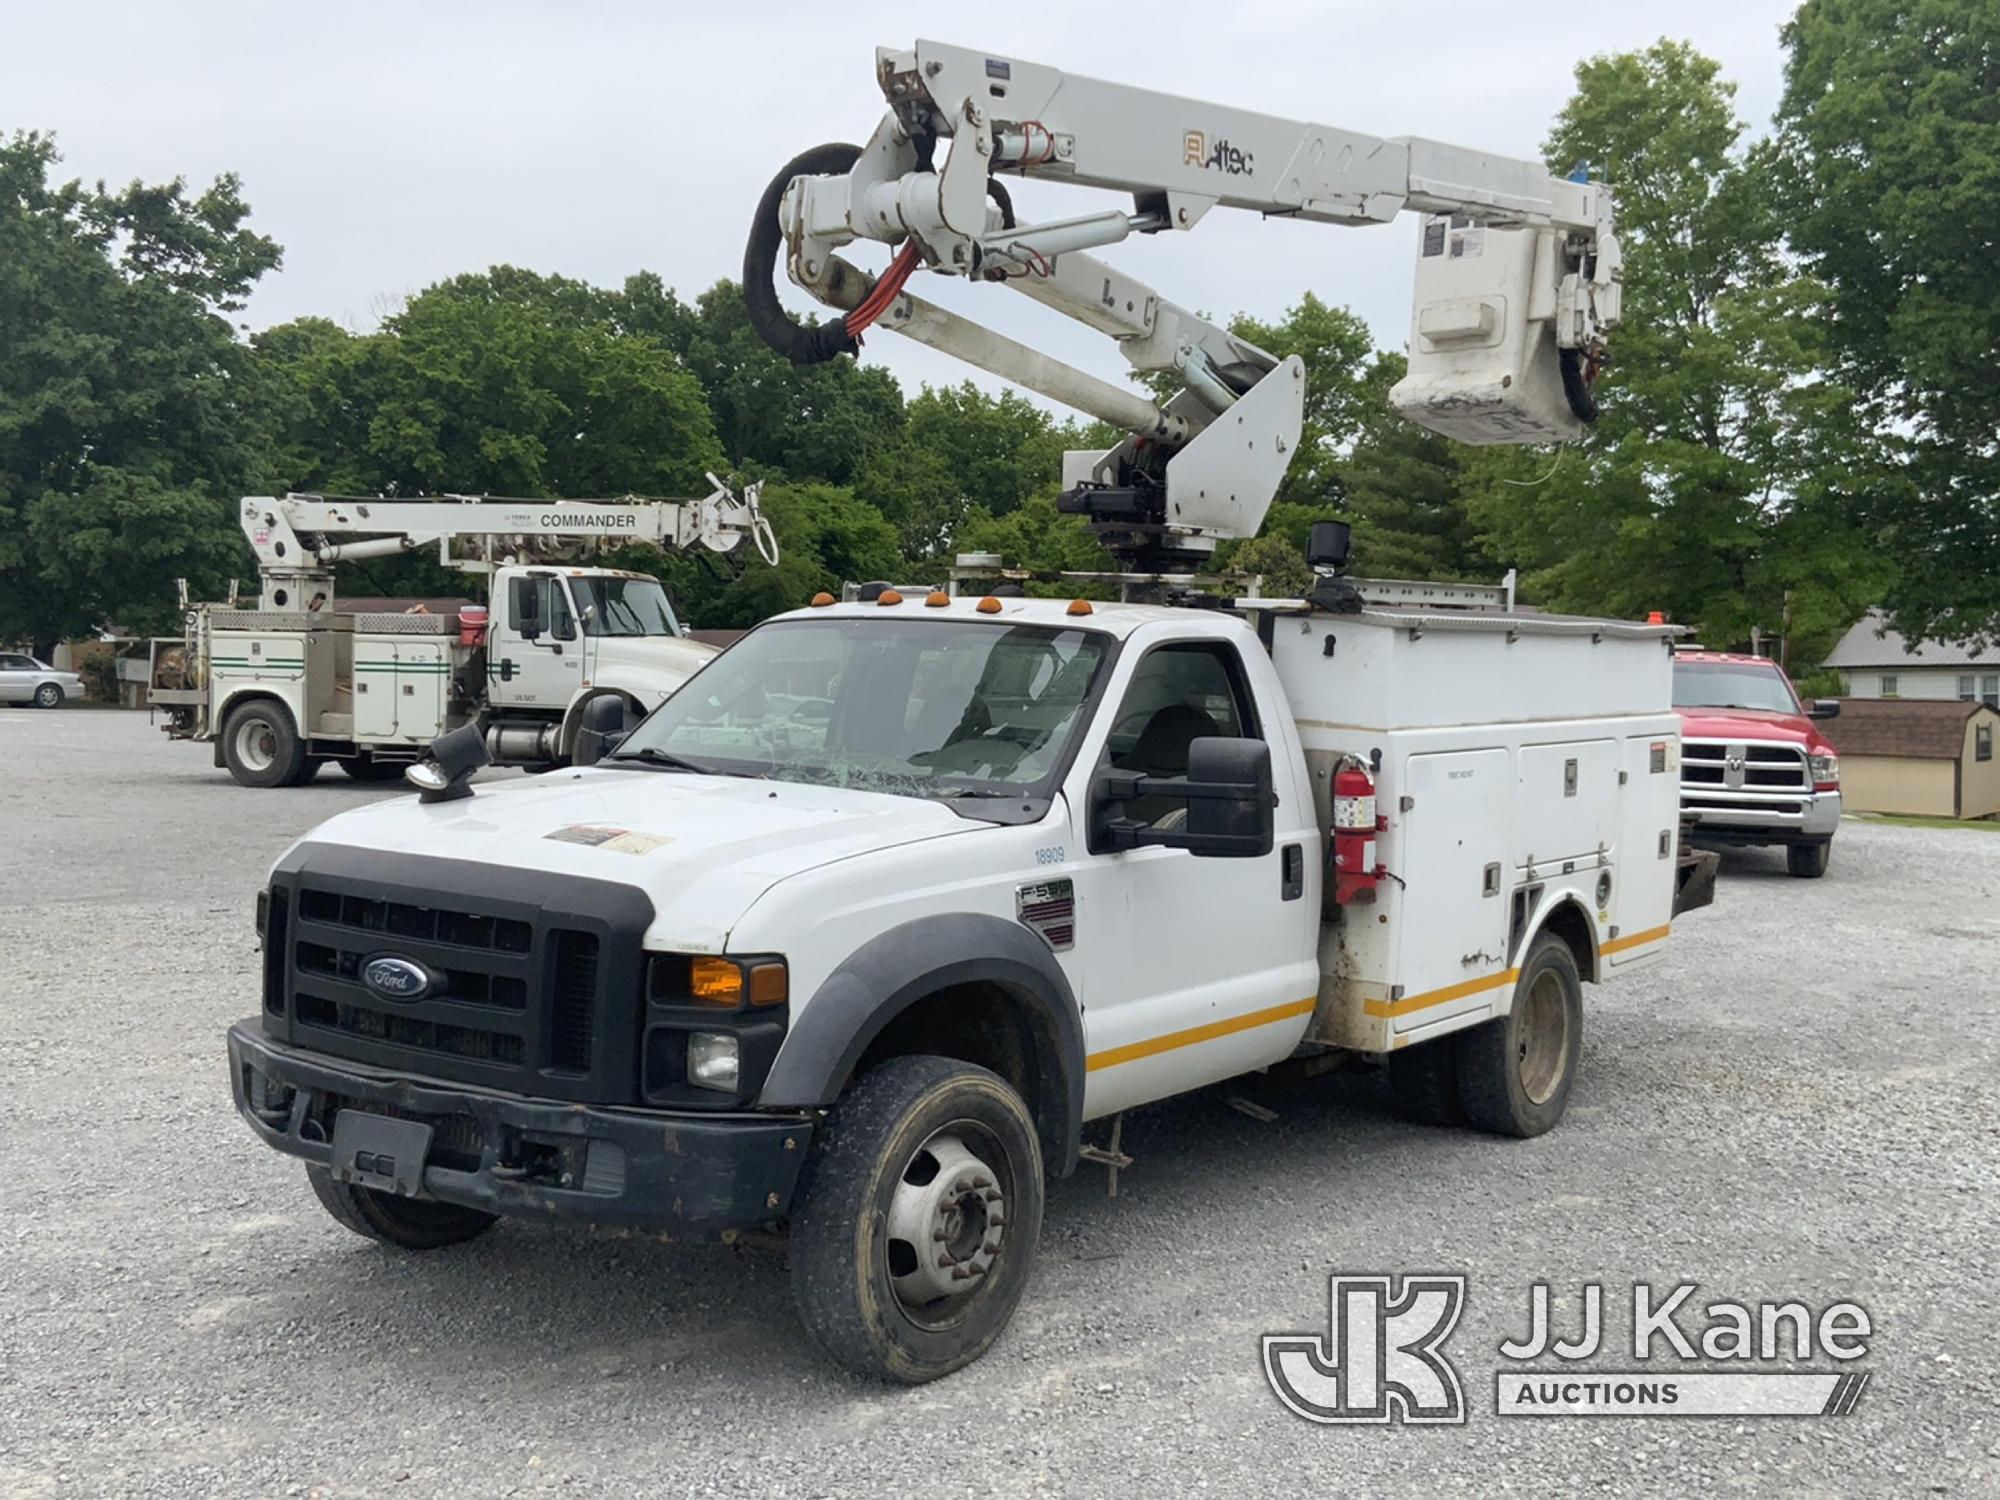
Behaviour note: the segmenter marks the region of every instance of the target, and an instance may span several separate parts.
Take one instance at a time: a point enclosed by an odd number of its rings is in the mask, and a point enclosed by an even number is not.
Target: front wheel
[[[1508,1016],[1456,1034],[1455,1056],[1459,1096],[1470,1124],[1492,1133],[1522,1137],[1538,1136],[1553,1127],[1564,1113],[1580,1057],[1583,1019],[1581,978],[1572,951],[1562,939],[1545,933],[1534,942],[1521,968]]]
[[[495,1215],[454,1204],[398,1196],[364,1186],[339,1181],[324,1166],[308,1165],[306,1171],[312,1191],[328,1214],[345,1228],[363,1237],[407,1250],[428,1250],[461,1243],[486,1232],[496,1221]]]
[[[1000,1077],[982,1068],[940,1056],[894,1058],[863,1077],[836,1103],[815,1148],[792,1221],[791,1272],[794,1300],[809,1332],[834,1360],[859,1373],[911,1384],[937,1379],[980,1358],[998,1337],[1021,1299],[1033,1265],[1043,1208],[1043,1164],[1033,1123],[1020,1096]]]
[[[377,759],[372,753],[364,751],[339,761],[340,767],[349,778],[362,783],[382,783],[400,778],[412,761],[388,760]]]
[[[53,683],[44,683],[37,687],[33,696],[34,706],[41,709],[54,709],[60,707],[64,700],[64,695],[60,685]]]
[[[1816,879],[1825,875],[1830,863],[1831,839],[1819,843],[1791,845],[1786,848],[1788,873],[1795,878]]]

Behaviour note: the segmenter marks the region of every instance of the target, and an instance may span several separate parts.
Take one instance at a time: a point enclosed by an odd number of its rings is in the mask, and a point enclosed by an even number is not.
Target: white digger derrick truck
[[[605,545],[643,544],[672,553],[698,547],[726,554],[747,538],[773,564],[777,548],[752,484],[739,496],[711,475],[712,494],[689,501],[494,500],[455,497],[413,501],[292,495],[244,498],[239,520],[260,566],[256,606],[200,604],[184,609],[185,639],[156,674],[152,703],[166,712],[170,737],[213,743],[216,761],[245,786],[294,786],[330,759],[362,781],[398,777],[436,736],[471,722],[481,727],[494,762],[544,768],[568,762],[589,703],[614,697],[635,724],[715,653],[687,636],[659,581],[649,574],[583,565],[580,556]],[[412,608],[338,597],[334,583],[338,564],[401,555],[434,546],[443,567],[483,578],[491,604]]]
[[[1235,598],[1202,571],[1218,541],[1255,534],[1300,436],[1303,374],[1083,253],[1133,234],[1186,230],[1217,205],[1346,225],[1423,212],[1409,373],[1392,398],[1409,418],[1476,443],[1562,440],[1594,414],[1589,381],[1619,307],[1610,193],[1482,153],[1294,123],[1077,77],[1014,59],[923,42],[877,55],[889,111],[864,147],[820,147],[788,165],[762,196],[745,259],[746,297],[759,332],[796,360],[831,358],[879,323],[1111,422],[1130,435],[1109,451],[1068,457],[1065,499],[1121,562],[1119,602],[874,586],[764,621],[617,743],[593,736],[563,775],[472,793],[478,745],[442,739],[410,774],[422,794],[343,813],[286,851],[260,900],[262,1003],[227,1038],[236,1106],[266,1144],[303,1160],[314,1194],[346,1228],[413,1251],[472,1238],[504,1217],[564,1218],[665,1233],[775,1231],[788,1237],[795,1306],[820,1345],[852,1369],[914,1383],[966,1366],[998,1338],[1029,1282],[1048,1174],[1126,1165],[1117,1120],[1127,1108],[1287,1064],[1377,1063],[1423,1117],[1528,1137],[1562,1118],[1581,1056],[1584,987],[1661,961],[1675,915],[1709,900],[1714,866],[1682,857],[1669,627],[1518,612],[1510,588],[1348,580],[1342,526],[1315,527],[1307,598]],[[903,288],[916,266],[1011,285],[1113,336],[1136,369],[1179,371],[1185,389],[1158,405],[921,301]],[[1007,172],[1131,192],[1133,206],[1030,227],[1012,214]],[[776,299],[777,264],[846,317],[825,327],[796,323]],[[892,271],[873,281],[839,254],[857,238],[899,244]],[[1271,1379],[1309,1401],[1314,1371],[1278,1358]]]

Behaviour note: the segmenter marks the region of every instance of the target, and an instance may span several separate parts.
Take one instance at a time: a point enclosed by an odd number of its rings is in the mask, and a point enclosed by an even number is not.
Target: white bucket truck
[[[170,737],[213,744],[216,763],[247,787],[297,786],[330,759],[361,781],[399,777],[436,736],[467,723],[478,724],[496,762],[544,767],[567,763],[591,702],[610,699],[636,723],[715,653],[687,636],[656,576],[581,563],[594,547],[642,544],[673,553],[696,547],[726,554],[748,537],[772,564],[778,554],[753,484],[739,497],[712,475],[713,493],[695,501],[391,500],[294,495],[243,498],[238,520],[259,564],[259,597],[254,606],[184,602],[184,638],[155,661],[150,702],[166,712]],[[483,578],[491,603],[409,608],[337,596],[337,565],[434,547],[442,567]]]
[[[1121,423],[1132,437],[1109,452],[1071,456],[1066,497],[1126,568],[1090,581],[1127,602],[1019,597],[1015,588],[824,595],[749,632],[633,729],[580,736],[575,769],[472,795],[480,737],[445,735],[410,773],[422,798],[381,802],[324,823],[278,861],[261,902],[262,1004],[227,1040],[238,1109],[268,1145],[302,1158],[319,1201],[357,1233],[416,1250],[471,1238],[505,1215],[668,1230],[785,1233],[799,1313],[844,1365],[899,1381],[930,1380],[976,1359],[1000,1333],[1030,1280],[1048,1176],[1117,1155],[1120,1111],[1294,1060],[1371,1059],[1419,1114],[1525,1137],[1552,1127],[1577,1086],[1585,987],[1661,961],[1676,911],[1709,899],[1714,861],[1682,860],[1670,628],[1517,611],[1509,590],[1343,580],[1344,527],[1315,528],[1311,597],[1258,600],[1195,572],[1219,540],[1255,534],[1299,436],[1303,375],[1077,252],[1131,232],[1186,228],[1216,203],[1347,224],[1415,207],[1482,227],[1483,242],[1421,251],[1409,414],[1480,442],[1570,435],[1588,416],[1588,371],[1618,302],[1609,193],[1483,154],[1296,125],[925,43],[878,59],[890,112],[865,149],[824,147],[783,172],[760,206],[749,252],[854,313],[820,329],[795,327],[750,276],[753,321],[799,359],[835,352],[877,320]],[[902,242],[898,264],[1010,282],[1114,335],[1139,368],[1180,370],[1187,388],[1161,407],[1057,364],[842,265],[831,249],[861,236]],[[995,169],[1135,189],[1135,210],[1025,227],[989,187]],[[1481,254],[1481,277],[1437,269]]]

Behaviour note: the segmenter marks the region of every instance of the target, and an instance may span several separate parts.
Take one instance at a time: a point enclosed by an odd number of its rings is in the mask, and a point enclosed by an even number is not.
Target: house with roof
[[[1849,698],[1842,701],[1840,714],[1819,727],[1839,753],[1842,799],[1844,810],[1945,818],[1979,818],[2000,815],[2000,758],[1996,758],[1995,739],[2000,736],[2000,710],[1983,701]]]
[[[1974,650],[1965,645],[1926,640],[1912,644],[1888,626],[1881,610],[1871,610],[1842,637],[1823,664],[1841,674],[1843,695],[1859,699],[1905,699],[1975,701],[2000,707],[2000,646]]]

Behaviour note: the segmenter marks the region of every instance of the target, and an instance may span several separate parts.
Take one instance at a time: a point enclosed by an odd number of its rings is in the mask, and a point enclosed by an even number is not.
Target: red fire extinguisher
[[[1356,764],[1336,771],[1333,784],[1333,854],[1335,902],[1343,906],[1359,900],[1373,901],[1379,878],[1376,856],[1375,836],[1381,826],[1376,809],[1375,786],[1368,772]]]

